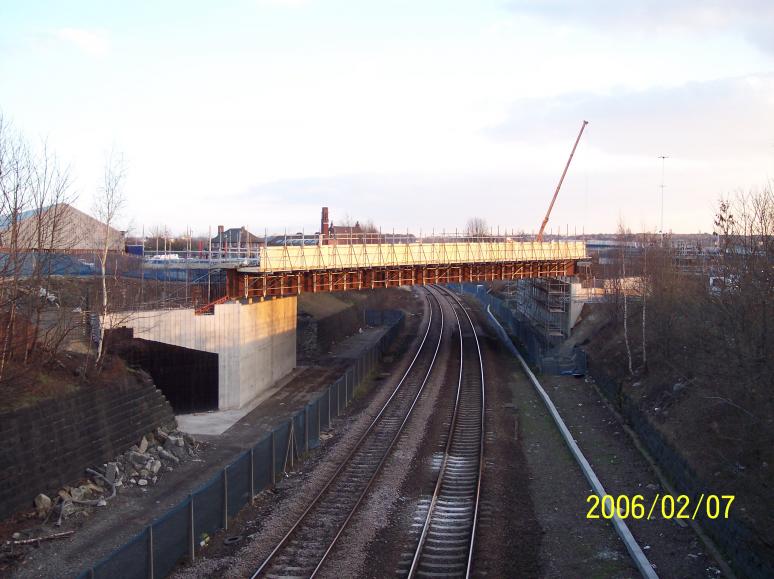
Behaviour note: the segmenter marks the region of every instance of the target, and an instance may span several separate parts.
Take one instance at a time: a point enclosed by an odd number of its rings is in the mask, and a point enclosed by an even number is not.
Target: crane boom
[[[569,157],[554,194],[535,241],[542,242],[544,231],[549,220],[550,214],[554,205],[563,182],[568,170],[581,137],[585,128],[589,121],[584,120]]]

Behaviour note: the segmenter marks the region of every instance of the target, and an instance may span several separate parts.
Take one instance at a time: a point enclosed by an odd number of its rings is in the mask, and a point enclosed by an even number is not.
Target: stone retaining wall
[[[13,412],[0,414],[0,519],[32,505],[32,498],[40,492],[53,493],[64,485],[73,483],[83,476],[84,468],[105,463],[139,441],[142,435],[161,425],[174,422],[174,414],[168,401],[145,374],[139,373],[122,383],[100,388],[87,387],[68,395]]]

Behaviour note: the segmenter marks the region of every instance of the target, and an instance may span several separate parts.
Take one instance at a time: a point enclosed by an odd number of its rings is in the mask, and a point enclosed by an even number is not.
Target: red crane
[[[535,241],[542,242],[544,231],[549,220],[549,217],[569,167],[583,132],[588,122],[584,120],[563,172],[560,179],[550,204]]]

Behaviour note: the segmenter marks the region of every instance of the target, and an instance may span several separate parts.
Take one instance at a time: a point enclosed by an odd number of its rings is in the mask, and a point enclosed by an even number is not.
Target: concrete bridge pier
[[[112,315],[108,327],[113,328],[124,327],[131,328],[135,338],[218,354],[218,410],[237,409],[247,404],[293,370],[296,364],[297,297],[287,297],[263,301],[238,301],[215,305],[212,314],[196,314],[194,309],[158,310],[134,312],[118,312]]]

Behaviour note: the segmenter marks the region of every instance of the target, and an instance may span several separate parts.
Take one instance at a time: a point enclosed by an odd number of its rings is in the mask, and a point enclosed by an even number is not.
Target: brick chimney
[[[322,207],[321,226],[320,231],[323,237],[324,238],[328,238],[329,234],[329,216],[328,207]]]

